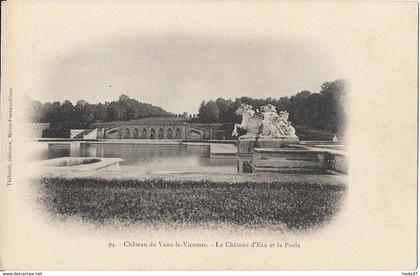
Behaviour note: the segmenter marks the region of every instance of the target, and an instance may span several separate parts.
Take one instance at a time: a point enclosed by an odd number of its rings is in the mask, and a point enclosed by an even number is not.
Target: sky
[[[347,77],[341,74],[333,55],[345,45],[330,23],[316,18],[325,18],[326,9],[313,13],[313,17],[300,17],[301,5],[287,6],[295,12],[283,9],[275,4],[268,10],[265,5],[256,6],[251,3],[242,3],[239,7],[236,2],[226,3],[208,2],[199,4],[173,5],[166,3],[155,4],[145,2],[140,4],[98,5],[94,3],[43,4],[33,3],[29,12],[28,6],[17,9],[20,3],[14,3],[19,14],[10,13],[11,17],[25,14],[25,20],[19,21],[10,30],[10,44],[20,55],[15,57],[19,75],[25,77],[25,82],[19,82],[19,89],[27,91],[31,98],[44,102],[71,100],[74,104],[81,99],[93,103],[117,100],[122,93],[137,100],[159,106],[172,113],[197,113],[201,101],[215,100],[220,97],[233,99],[244,96],[259,98],[289,96],[304,90],[318,92],[323,82]]]
[[[211,37],[179,34],[179,35],[132,37],[116,40],[102,41],[81,47],[57,58],[50,71],[49,87],[42,98],[49,101],[68,99],[73,102],[82,99],[92,103],[116,100],[123,93],[142,102],[146,102],[162,107],[168,111],[178,113],[185,111],[195,114],[202,100],[214,100],[220,97],[233,99],[237,97],[246,96],[257,98],[277,97],[294,94],[303,90],[318,92],[323,81],[330,81],[341,76],[334,76],[334,67],[328,54],[315,46],[293,41],[279,40],[261,40],[254,38]]]

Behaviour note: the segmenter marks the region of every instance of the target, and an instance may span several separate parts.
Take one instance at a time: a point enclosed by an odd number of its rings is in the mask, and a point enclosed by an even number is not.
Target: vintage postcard
[[[1,3],[1,151],[0,268],[6,270],[312,270],[416,270],[417,264],[418,3],[413,1],[6,1]]]

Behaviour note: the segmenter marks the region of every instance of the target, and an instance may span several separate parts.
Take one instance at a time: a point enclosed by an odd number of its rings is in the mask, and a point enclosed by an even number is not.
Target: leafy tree
[[[220,110],[216,102],[214,101],[210,101],[207,103],[207,107],[208,117],[210,122],[213,121],[217,121],[219,117],[220,113]]]
[[[124,107],[121,103],[116,101],[112,101],[109,105],[107,112],[107,121],[118,121],[125,120],[127,116],[126,115],[126,111]]]
[[[82,123],[84,125],[90,125],[94,120],[94,107],[85,101],[83,100],[79,100],[74,108],[75,114],[75,121]]]
[[[60,102],[54,102],[53,101],[51,110],[48,115],[49,115],[48,122],[56,123],[61,121],[65,122],[64,117],[62,113],[61,106]]]
[[[199,115],[200,119],[204,122],[214,122],[218,121],[220,113],[220,110],[217,103],[214,101],[210,101],[206,103],[207,102],[203,101],[199,109]]]
[[[62,103],[61,108],[60,114],[61,120],[62,120],[66,122],[72,122],[74,119],[74,109],[73,105],[70,101],[66,100]]]
[[[103,103],[99,103],[95,105],[93,109],[93,115],[96,122],[102,122],[106,121],[107,116],[107,112],[109,103],[101,104]]]
[[[52,113],[53,107],[52,103],[48,102],[43,104],[41,112],[41,122],[44,123],[51,122]]]
[[[232,105],[232,101],[229,99],[230,100],[226,100],[222,98],[218,98],[216,101],[217,106],[219,110],[219,114],[218,118],[220,122],[232,122],[233,120],[231,112],[230,105]]]

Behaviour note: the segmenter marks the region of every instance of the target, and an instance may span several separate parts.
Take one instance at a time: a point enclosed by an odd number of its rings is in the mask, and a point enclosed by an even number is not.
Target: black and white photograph
[[[201,227],[222,230],[232,230],[268,228],[277,231],[313,231],[331,221],[339,211],[346,192],[347,157],[345,150],[346,81],[339,79],[330,81],[322,80],[322,72],[300,84],[307,89],[311,83],[320,83],[312,90],[292,91],[296,81],[282,77],[298,74],[300,67],[314,68],[310,63],[320,63],[323,59],[306,61],[304,49],[298,53],[299,45],[285,45],[277,41],[269,42],[252,39],[234,41],[222,38],[179,35],[143,39],[139,38],[100,45],[90,46],[58,59],[52,78],[50,101],[28,99],[29,127],[35,130],[34,147],[39,148],[32,156],[38,158],[43,172],[39,184],[39,203],[46,212],[60,221],[68,218],[87,223],[133,225],[152,228],[169,227]],[[300,55],[299,59],[290,58]]]
[[[415,61],[416,33],[407,28],[417,23],[417,4],[410,3],[350,2],[341,6],[338,2],[216,1],[60,2],[13,2],[2,4],[2,70],[4,77],[2,84],[2,148],[8,155],[3,158],[5,211],[3,221],[25,220],[33,238],[27,247],[43,248],[41,255],[30,257],[24,249],[26,230],[5,226],[3,233],[15,234],[16,246],[10,238],[2,248],[18,248],[0,256],[5,269],[33,268],[46,269],[187,270],[204,269],[328,269],[409,267],[412,257],[378,256],[386,239],[398,236],[402,224],[415,233],[415,187],[416,134],[415,73],[417,69],[405,61]],[[393,39],[385,40],[381,26],[390,26],[395,18],[404,18],[404,29],[413,42],[401,40],[405,33],[396,30],[386,33]],[[408,56],[393,60],[381,56],[394,42]],[[399,202],[407,203],[407,220],[386,208],[396,208]],[[393,94],[394,82],[404,82],[405,96]],[[387,184],[393,181],[394,169],[401,174],[399,187]],[[392,66],[407,67],[405,74],[380,63],[383,59]],[[413,248],[415,237],[408,234],[407,248]],[[394,202],[387,196],[401,189]],[[349,257],[360,253],[360,262]],[[333,255],[338,262],[324,261]],[[357,12],[361,18],[350,21]],[[388,140],[394,146],[385,148]],[[391,71],[394,78],[385,77]],[[251,261],[258,255],[262,260]]]

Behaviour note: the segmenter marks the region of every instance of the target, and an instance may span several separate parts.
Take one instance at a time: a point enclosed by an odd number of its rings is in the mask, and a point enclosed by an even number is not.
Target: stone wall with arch
[[[212,129],[205,129],[195,126],[186,124],[188,125],[121,125],[106,129],[103,130],[103,138],[106,139],[179,139],[194,139],[198,140],[207,139],[212,139]]]
[[[110,139],[184,139],[188,138],[187,126],[181,126],[177,125],[171,126],[166,125],[164,126],[119,126],[118,129],[114,127],[114,128],[105,131],[105,137],[103,138]]]

